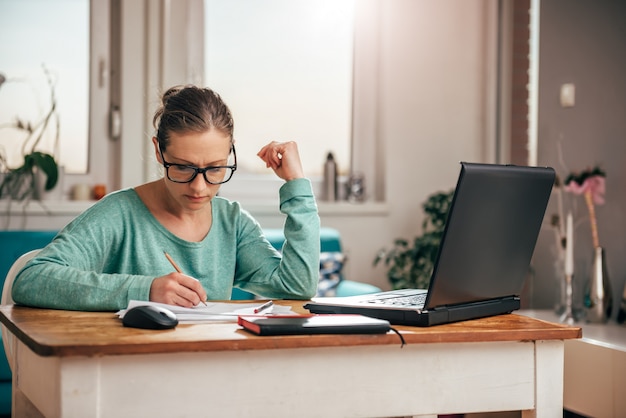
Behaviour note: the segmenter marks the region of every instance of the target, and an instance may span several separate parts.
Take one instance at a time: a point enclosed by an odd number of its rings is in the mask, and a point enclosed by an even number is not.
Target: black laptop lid
[[[461,163],[462,166],[429,288],[426,308],[485,300],[519,295],[528,272],[531,259],[555,178],[555,173],[552,168],[486,164]]]

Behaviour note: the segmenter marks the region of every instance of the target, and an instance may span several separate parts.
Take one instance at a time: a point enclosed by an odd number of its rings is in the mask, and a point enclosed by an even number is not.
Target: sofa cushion
[[[331,297],[336,295],[336,289],[342,279],[342,271],[346,258],[344,254],[340,252],[322,252],[320,255],[320,271],[318,287],[316,297]]]
[[[323,227],[320,230],[320,269],[319,282],[316,296],[334,296],[336,288],[343,278],[342,269],[345,261],[345,257],[341,251],[341,241],[339,231],[333,228]],[[274,248],[281,252],[285,239],[282,229],[264,229],[264,235]]]
[[[32,250],[42,248],[52,241],[58,231],[0,231],[0,248],[4,248],[0,253],[0,279],[3,284],[9,270],[15,261],[22,255]]]
[[[12,381],[2,381],[0,384],[0,417],[11,417],[12,399]]]
[[[12,382],[12,374],[7,360],[3,342],[0,337],[0,382],[5,381]]]

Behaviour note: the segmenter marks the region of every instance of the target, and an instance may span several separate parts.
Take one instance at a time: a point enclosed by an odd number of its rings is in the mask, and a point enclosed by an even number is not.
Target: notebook
[[[273,317],[269,316],[265,317],[243,316],[238,316],[238,324],[248,331],[258,335],[289,335],[312,334],[383,334],[388,332],[391,328],[390,323],[387,321],[362,315],[303,315],[299,316],[277,316]]]
[[[508,313],[520,308],[520,294],[530,267],[530,263],[555,178],[553,168],[471,163],[462,162],[460,172],[428,289],[404,289],[359,296],[315,298],[304,306],[312,313],[327,314],[360,314],[386,320],[393,324],[428,326]],[[423,303],[415,304],[406,300],[423,298]]]

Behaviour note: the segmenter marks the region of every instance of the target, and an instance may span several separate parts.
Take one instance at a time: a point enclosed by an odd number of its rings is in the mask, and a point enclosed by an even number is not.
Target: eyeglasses
[[[203,168],[187,165],[169,163],[165,161],[162,150],[159,145],[159,150],[166,172],[166,174],[169,180],[176,183],[189,183],[193,181],[200,172],[207,183],[215,185],[228,182],[232,177],[237,168],[237,158],[234,143],[231,147],[234,159],[234,165],[220,166],[210,166]]]

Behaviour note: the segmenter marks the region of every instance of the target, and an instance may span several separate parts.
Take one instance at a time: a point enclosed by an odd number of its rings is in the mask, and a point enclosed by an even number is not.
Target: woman
[[[40,307],[79,310],[116,310],[125,308],[130,300],[145,300],[189,307],[209,299],[229,300],[233,286],[265,297],[274,298],[307,299],[315,294],[319,272],[319,217],[310,181],[304,177],[296,143],[271,142],[257,154],[285,182],[280,190],[280,211],[286,215],[284,231],[287,240],[280,255],[263,236],[261,227],[239,204],[217,196],[221,184],[229,181],[236,169],[236,155],[231,112],[220,97],[210,89],[185,86],[171,88],[162,96],[162,103],[152,119],[157,134],[152,139],[156,159],[164,168],[164,178],[140,186],[111,193],[75,219],[19,273],[14,283],[12,296],[16,303]],[[176,272],[166,257],[166,252],[180,268],[182,273]]]

